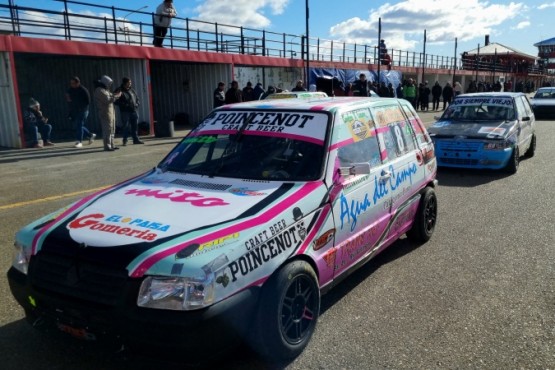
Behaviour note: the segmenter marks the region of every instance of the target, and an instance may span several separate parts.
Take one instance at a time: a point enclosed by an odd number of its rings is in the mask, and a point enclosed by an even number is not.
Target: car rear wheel
[[[438,208],[437,198],[434,189],[430,187],[426,187],[422,195],[419,206],[416,213],[414,222],[411,229],[406,234],[409,239],[416,242],[427,242],[431,237],[435,229],[437,221],[437,206]]]
[[[505,168],[505,172],[509,173],[510,174],[514,174],[518,171],[519,163],[519,153],[518,146],[515,146],[510,157],[508,162]]]
[[[533,134],[531,140],[530,145],[524,156],[528,158],[530,158],[534,156],[535,155],[536,143],[536,136],[537,135]]]
[[[305,261],[297,260],[284,266],[272,276],[264,286],[259,307],[259,313],[255,324],[256,335],[253,342],[254,347],[260,355],[269,360],[280,361],[292,359],[298,356],[307,345],[315,329],[320,309],[320,294],[317,277],[311,265]]]

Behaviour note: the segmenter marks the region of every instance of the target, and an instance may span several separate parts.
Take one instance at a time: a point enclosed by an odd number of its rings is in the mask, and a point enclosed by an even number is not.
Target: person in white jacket
[[[156,47],[163,47],[163,42],[169,28],[171,24],[172,18],[176,17],[177,13],[173,5],[173,0],[164,0],[157,8],[154,17],[154,32],[153,45]]]
[[[113,94],[110,89],[113,82],[109,76],[104,75],[100,79],[94,92],[94,99],[102,129],[104,148],[105,151],[113,151],[117,149],[114,144],[115,124],[115,118],[114,102],[121,97],[121,91]]]

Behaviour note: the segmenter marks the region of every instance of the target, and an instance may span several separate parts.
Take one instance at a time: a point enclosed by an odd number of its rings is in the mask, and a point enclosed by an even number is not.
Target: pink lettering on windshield
[[[219,198],[208,198],[198,193],[192,192],[186,192],[183,190],[176,190],[169,192],[162,192],[162,190],[142,189],[132,189],[125,192],[126,195],[131,195],[149,197],[153,197],[159,199],[167,199],[173,202],[187,202],[194,206],[201,207],[222,206],[230,204]]]

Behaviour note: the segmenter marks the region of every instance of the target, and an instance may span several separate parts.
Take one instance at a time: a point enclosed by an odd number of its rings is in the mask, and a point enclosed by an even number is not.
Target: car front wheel
[[[510,174],[514,174],[518,171],[519,163],[519,153],[518,146],[515,145],[512,152],[508,162],[505,168],[505,172],[509,173]]]
[[[259,307],[259,311],[255,326],[256,335],[253,344],[258,353],[268,360],[279,361],[292,359],[298,356],[307,345],[315,329],[320,309],[320,293],[316,275],[311,265],[305,261],[297,260],[284,266],[273,275],[264,286]]]

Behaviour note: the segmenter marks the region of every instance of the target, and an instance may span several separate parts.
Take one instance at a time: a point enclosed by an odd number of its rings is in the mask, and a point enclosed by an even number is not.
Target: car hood
[[[463,136],[467,138],[482,139],[504,139],[511,135],[516,125],[516,121],[469,121],[469,122],[446,120],[440,120],[427,129],[429,133],[432,137],[440,137],[449,138],[459,136]]]
[[[209,178],[196,175],[184,175],[156,170],[143,176],[93,195],[76,203],[49,220],[42,219],[24,228],[19,234],[32,245],[32,255],[44,251],[87,259],[125,269],[133,261],[171,248],[178,244],[186,244],[190,240],[200,240],[227,230],[227,234],[218,237],[230,236],[225,244],[239,241],[237,235],[248,236],[250,230],[280,218],[280,227],[289,227],[293,217],[287,217],[288,221],[282,221],[281,214],[290,214],[292,207],[299,205],[303,211],[312,212],[326,192],[322,182],[302,183],[288,183],[272,181],[254,181],[225,178]],[[321,195],[314,197],[305,197],[316,189]],[[183,253],[198,253],[197,247]]]
[[[532,106],[555,106],[555,99],[531,99],[530,103],[531,103]]]

